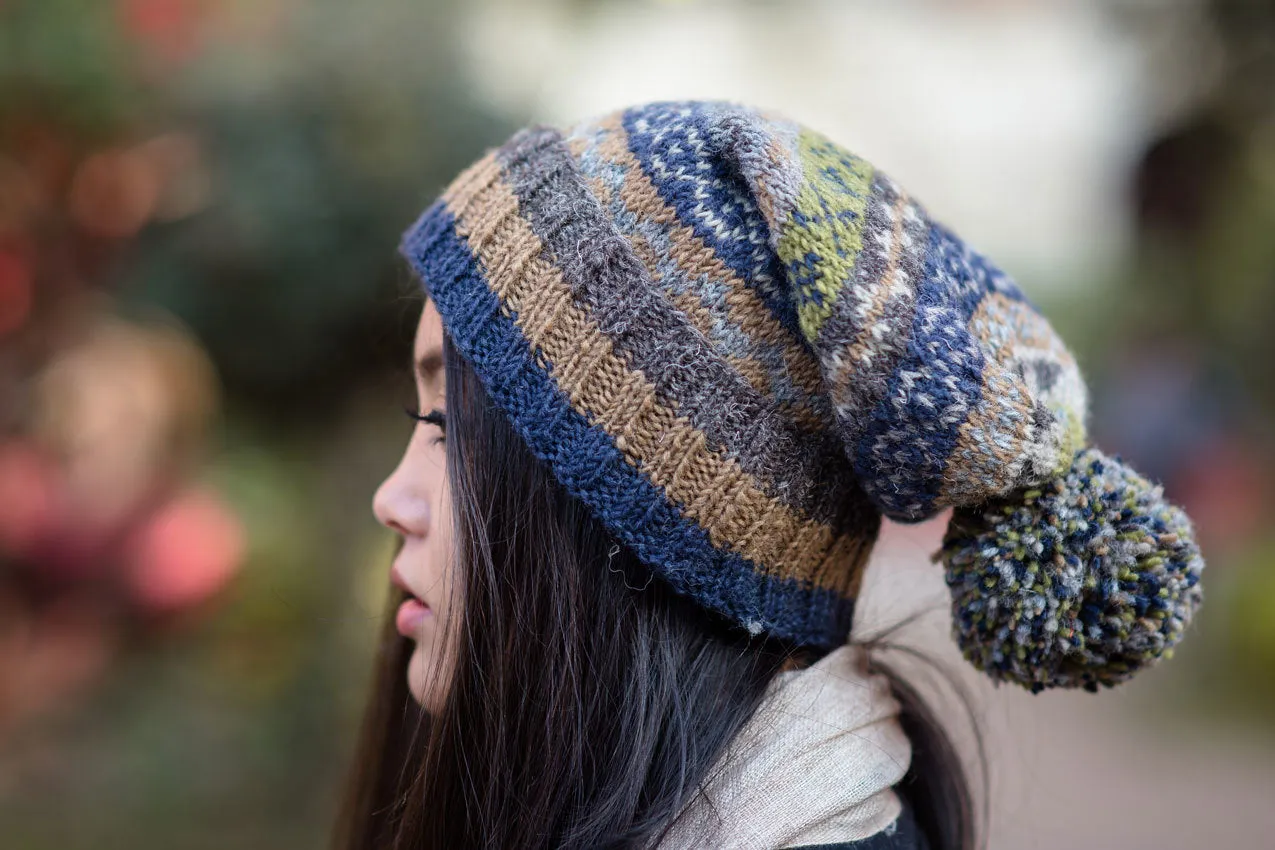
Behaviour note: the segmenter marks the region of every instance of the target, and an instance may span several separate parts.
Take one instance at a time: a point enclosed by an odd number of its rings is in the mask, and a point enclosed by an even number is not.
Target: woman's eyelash
[[[424,422],[438,426],[445,434],[446,428],[446,422],[445,415],[440,411],[436,409],[430,411],[426,413],[421,413],[411,408],[404,408],[405,413],[411,418],[418,421]]]

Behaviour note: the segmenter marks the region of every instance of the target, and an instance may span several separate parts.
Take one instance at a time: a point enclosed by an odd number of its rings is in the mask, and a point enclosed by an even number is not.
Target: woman
[[[416,336],[418,423],[402,460],[374,497],[375,514],[402,542],[391,573],[397,591],[338,844],[347,847],[754,847],[965,848],[976,844],[970,793],[950,745],[914,694],[849,641],[855,597],[882,516],[909,523],[955,508],[940,553],[954,600],[954,631],[968,658],[995,679],[1031,687],[1116,685],[1175,645],[1199,602],[1201,559],[1186,516],[1126,465],[1086,445],[1086,389],[1071,354],[1013,282],[929,216],[889,178],[817,133],[773,114],[721,102],[640,105],[563,131],[525,129],[463,173],[404,236],[403,250],[428,295]]]

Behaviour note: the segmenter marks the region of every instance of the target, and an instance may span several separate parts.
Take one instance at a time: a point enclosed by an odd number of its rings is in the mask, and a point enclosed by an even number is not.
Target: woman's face
[[[436,424],[417,421],[401,461],[376,491],[372,507],[378,521],[402,537],[402,545],[391,569],[391,581],[410,595],[397,611],[396,629],[416,644],[407,670],[408,688],[426,710],[437,710],[444,694],[439,693],[448,673],[443,659],[444,639],[442,624],[446,622],[453,581],[452,514],[442,429]],[[414,371],[419,414],[445,413],[444,371],[442,367],[442,327],[440,315],[432,302],[427,300],[419,322],[414,343]]]

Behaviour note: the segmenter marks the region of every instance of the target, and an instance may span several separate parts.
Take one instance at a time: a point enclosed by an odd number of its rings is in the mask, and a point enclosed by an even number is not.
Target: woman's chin
[[[407,683],[409,691],[418,704],[428,710],[432,710],[436,707],[432,698],[432,691],[436,689],[434,680],[436,676],[432,659],[426,648],[418,643],[409,660],[407,667]]]

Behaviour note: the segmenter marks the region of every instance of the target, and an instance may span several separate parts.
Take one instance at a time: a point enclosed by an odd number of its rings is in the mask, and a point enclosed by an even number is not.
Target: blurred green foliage
[[[81,0],[17,0],[0,5],[0,113],[8,123],[39,118],[56,122],[65,131],[87,141],[111,139],[120,129],[142,119],[153,99],[146,96],[144,82],[131,72],[130,39],[119,23],[119,4]]]
[[[138,261],[121,284],[127,300],[162,304],[185,319],[209,348],[231,393],[271,408],[297,404],[307,419],[329,408],[372,370],[386,368],[383,334],[393,317],[385,308],[405,285],[396,253],[397,236],[435,192],[485,144],[495,143],[507,130],[462,88],[450,32],[453,4],[437,2],[372,6],[327,2],[309,4],[264,56],[232,48],[215,53],[172,91],[181,117],[207,147],[213,192],[208,209],[190,221],[150,230],[138,246]]]

